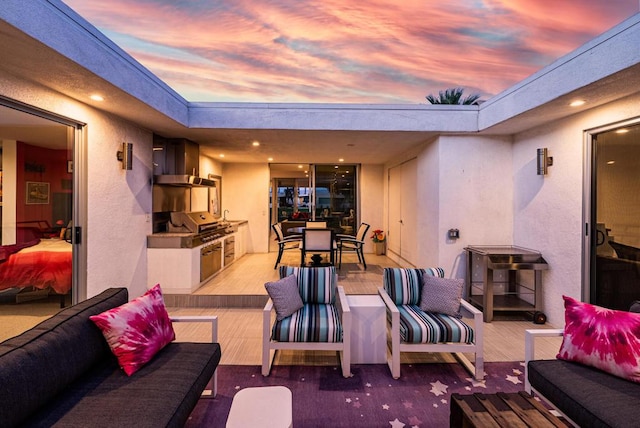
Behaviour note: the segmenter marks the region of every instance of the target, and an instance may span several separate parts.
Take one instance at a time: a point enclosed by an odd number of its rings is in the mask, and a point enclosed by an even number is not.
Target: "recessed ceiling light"
[[[94,94],[89,97],[92,99],[92,100],[101,102],[104,101],[104,97],[101,97],[103,96],[96,94]]]
[[[571,107],[576,107],[584,105],[587,102],[584,100],[574,100],[576,101],[572,101],[570,104]]]
[[[221,158],[224,158],[226,156],[223,154],[219,154],[220,159]]]
[[[304,167],[302,165],[298,165],[298,168],[301,169]]]
[[[341,158],[340,157],[339,162],[344,162],[344,160],[345,159]]]
[[[268,161],[270,161],[270,162],[274,160],[271,156],[270,158],[269,156]]]
[[[340,167],[336,165],[336,166],[333,167],[336,169],[338,169]]]
[[[256,147],[260,146],[260,142],[258,141],[253,141],[252,144],[252,146]]]
[[[615,131],[615,133],[620,134],[628,133],[629,131],[629,129],[625,128],[621,128],[623,129],[619,129]]]

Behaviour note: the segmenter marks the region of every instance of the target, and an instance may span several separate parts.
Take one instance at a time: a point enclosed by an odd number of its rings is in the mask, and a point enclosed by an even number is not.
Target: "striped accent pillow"
[[[302,308],[289,317],[275,323],[272,330],[272,339],[281,342],[342,342],[342,328],[337,308],[333,305],[323,304],[305,304]]]
[[[473,343],[474,339],[474,333],[473,329],[460,319],[443,314],[433,313],[424,313],[418,306],[412,305],[398,306],[400,314],[400,334],[402,342],[418,344],[421,343],[445,343],[449,342],[458,343]]]
[[[302,267],[280,266],[279,273],[281,278],[294,274],[297,278],[301,296],[304,303],[333,304],[335,301],[337,283],[335,266],[323,267]]]
[[[396,305],[405,305],[409,304],[416,305],[420,302],[423,275],[434,276],[444,278],[444,270],[439,267],[433,267],[424,269],[400,268],[385,268],[383,274],[383,285],[385,290]]]

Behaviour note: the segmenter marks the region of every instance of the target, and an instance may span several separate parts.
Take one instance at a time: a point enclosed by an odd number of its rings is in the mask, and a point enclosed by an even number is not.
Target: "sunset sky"
[[[303,102],[424,104],[426,95],[451,87],[464,87],[466,95],[477,93],[485,99],[506,89],[638,12],[640,0],[241,0],[62,0],[189,101],[244,102]]]

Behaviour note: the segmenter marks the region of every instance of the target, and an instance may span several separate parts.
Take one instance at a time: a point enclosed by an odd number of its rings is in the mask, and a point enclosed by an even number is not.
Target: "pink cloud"
[[[603,0],[544,2],[533,0],[436,1],[412,0],[401,2],[390,0],[326,0],[322,2],[299,2],[291,0],[229,0],[190,2],[162,2],[146,0],[67,0],[68,4],[176,90],[192,101],[212,101],[425,103],[424,96],[448,87],[461,86],[486,97],[500,92],[601,33],[637,11],[637,0],[618,0],[615,7]]]

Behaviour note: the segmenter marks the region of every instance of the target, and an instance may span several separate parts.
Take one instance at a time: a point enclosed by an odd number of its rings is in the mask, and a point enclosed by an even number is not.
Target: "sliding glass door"
[[[591,181],[590,264],[590,302],[613,309],[628,310],[632,302],[640,299],[640,125],[636,124],[603,131],[592,136],[591,164],[592,174]]]
[[[339,165],[271,164],[271,193],[270,197],[271,215],[271,223],[289,221],[324,220],[328,226],[340,233],[355,234],[358,224],[358,165]]]
[[[0,322],[6,327],[0,335],[0,341],[24,331],[43,319],[56,313],[61,306],[68,305],[79,296],[74,284],[75,253],[71,228],[74,218],[74,173],[75,129],[73,125],[57,121],[55,117],[0,98],[0,241]]]

